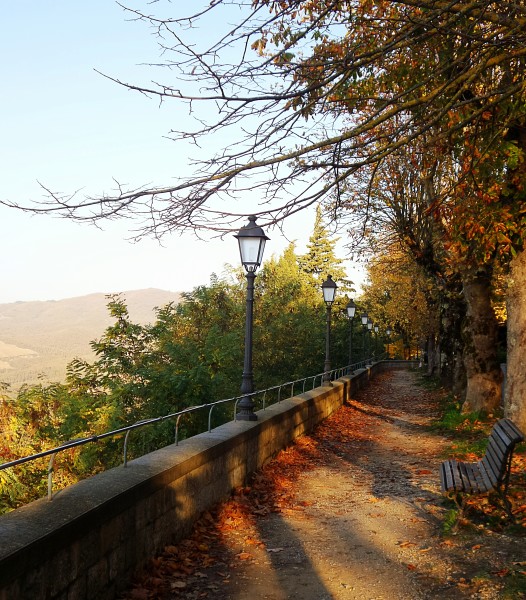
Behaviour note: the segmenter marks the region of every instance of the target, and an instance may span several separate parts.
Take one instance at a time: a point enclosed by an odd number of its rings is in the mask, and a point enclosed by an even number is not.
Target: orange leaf
[[[510,574],[510,570],[506,568],[503,569],[497,572],[493,572],[492,574],[498,577],[505,577]]]

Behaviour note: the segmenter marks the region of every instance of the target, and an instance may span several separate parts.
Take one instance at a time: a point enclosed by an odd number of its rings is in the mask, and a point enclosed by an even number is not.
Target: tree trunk
[[[491,277],[489,269],[484,270],[480,269],[465,272],[463,278],[463,292],[467,309],[465,322],[463,327],[464,349],[464,364],[466,369],[467,383],[466,396],[462,409],[464,413],[482,411],[491,412],[500,406],[502,393],[501,394],[502,373],[497,358],[498,334],[498,327],[496,317],[490,302],[491,282]]]
[[[434,334],[430,334],[427,339],[426,351],[427,355],[427,372],[428,376],[432,376],[436,374],[439,357],[437,357],[437,351],[436,338]]]
[[[512,260],[510,265],[511,269],[507,294],[507,371],[505,395],[505,416],[511,419],[522,431],[526,433],[526,371],[524,367],[525,361],[526,335],[526,296],[524,292],[526,284],[526,251],[522,251]]]
[[[462,324],[465,320],[466,314],[466,303],[461,291],[460,281],[451,281],[447,296],[442,300],[441,308],[440,335],[437,346],[438,373],[443,385],[452,390],[453,394],[459,398],[465,398],[466,388],[466,377],[463,356]]]

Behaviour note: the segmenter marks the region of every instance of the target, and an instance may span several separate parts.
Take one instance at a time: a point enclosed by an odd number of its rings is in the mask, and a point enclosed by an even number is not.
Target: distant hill
[[[55,301],[37,301],[0,304],[0,381],[10,384],[12,390],[24,383],[35,383],[40,380],[47,382],[64,380],[66,365],[74,358],[93,359],[90,345],[91,341],[100,337],[113,320],[109,315],[106,307],[108,300],[105,294],[100,293]],[[157,289],[146,289],[122,292],[122,296],[125,300],[129,310],[131,319],[135,322],[146,324],[155,320],[155,308],[163,306],[171,302],[179,302],[181,294]]]

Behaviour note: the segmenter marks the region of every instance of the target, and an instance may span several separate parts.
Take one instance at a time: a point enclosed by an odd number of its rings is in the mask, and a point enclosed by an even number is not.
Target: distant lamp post
[[[323,299],[326,305],[326,348],[323,381],[326,382],[330,381],[331,362],[330,357],[330,345],[331,323],[331,312],[336,293],[337,287],[336,283],[332,280],[332,276],[328,275],[327,279],[322,284]]]
[[[388,327],[386,331],[387,337],[387,348],[388,360],[390,357],[390,340],[391,332],[392,334],[391,328]]]
[[[375,324],[374,329],[375,334],[374,349],[375,356],[377,359],[378,351],[378,338],[379,326]]]
[[[361,314],[361,319],[363,331],[362,357],[362,359],[365,364],[366,356],[366,334],[367,328],[368,316],[366,312],[365,312]]]
[[[257,416],[254,411],[254,403],[251,395],[254,390],[252,362],[253,316],[254,288],[255,272],[262,263],[265,244],[268,239],[263,230],[256,223],[256,217],[251,215],[247,225],[243,226],[235,236],[238,241],[241,261],[246,271],[247,284],[244,367],[242,378],[241,394],[245,394],[238,404],[238,412],[236,416],[237,420],[257,420]]]
[[[373,323],[371,319],[369,318],[367,322],[367,329],[369,333],[368,338],[368,355],[372,354],[371,353],[371,331],[373,327]],[[370,356],[367,357],[370,358]]]
[[[352,358],[352,345],[353,325],[353,321],[356,311],[356,306],[352,299],[349,302],[346,307],[347,315],[349,319],[350,323],[349,344],[349,372],[351,372]]]

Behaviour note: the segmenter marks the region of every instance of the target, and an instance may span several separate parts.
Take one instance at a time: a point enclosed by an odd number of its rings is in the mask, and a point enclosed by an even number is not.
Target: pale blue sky
[[[94,68],[122,79],[149,82],[149,70],[139,63],[158,60],[157,44],[144,24],[129,21],[121,8],[109,0],[18,0],[14,3],[3,0],[0,4],[0,115],[0,174],[0,197],[23,203],[43,197],[38,181],[57,192],[71,193],[76,190],[94,195],[112,189],[112,177],[133,187],[153,182],[163,186],[185,172],[186,159],[195,154],[195,149],[162,138],[171,128],[176,129],[186,117],[185,107],[172,102],[159,107],[157,102],[131,92],[100,76]],[[95,292],[112,292],[149,287],[180,291],[208,282],[211,272],[222,273],[224,263],[238,264],[237,242],[233,237],[207,242],[189,236],[166,238],[164,248],[151,239],[132,245],[125,240],[133,223],[126,221],[104,225],[104,230],[45,216],[33,216],[0,206],[1,232],[0,240],[1,272],[0,303],[22,300],[60,299]],[[301,251],[312,228],[313,216],[311,212],[292,219],[285,229],[288,239],[296,239]],[[288,242],[278,230],[270,231],[266,254],[280,253]]]

